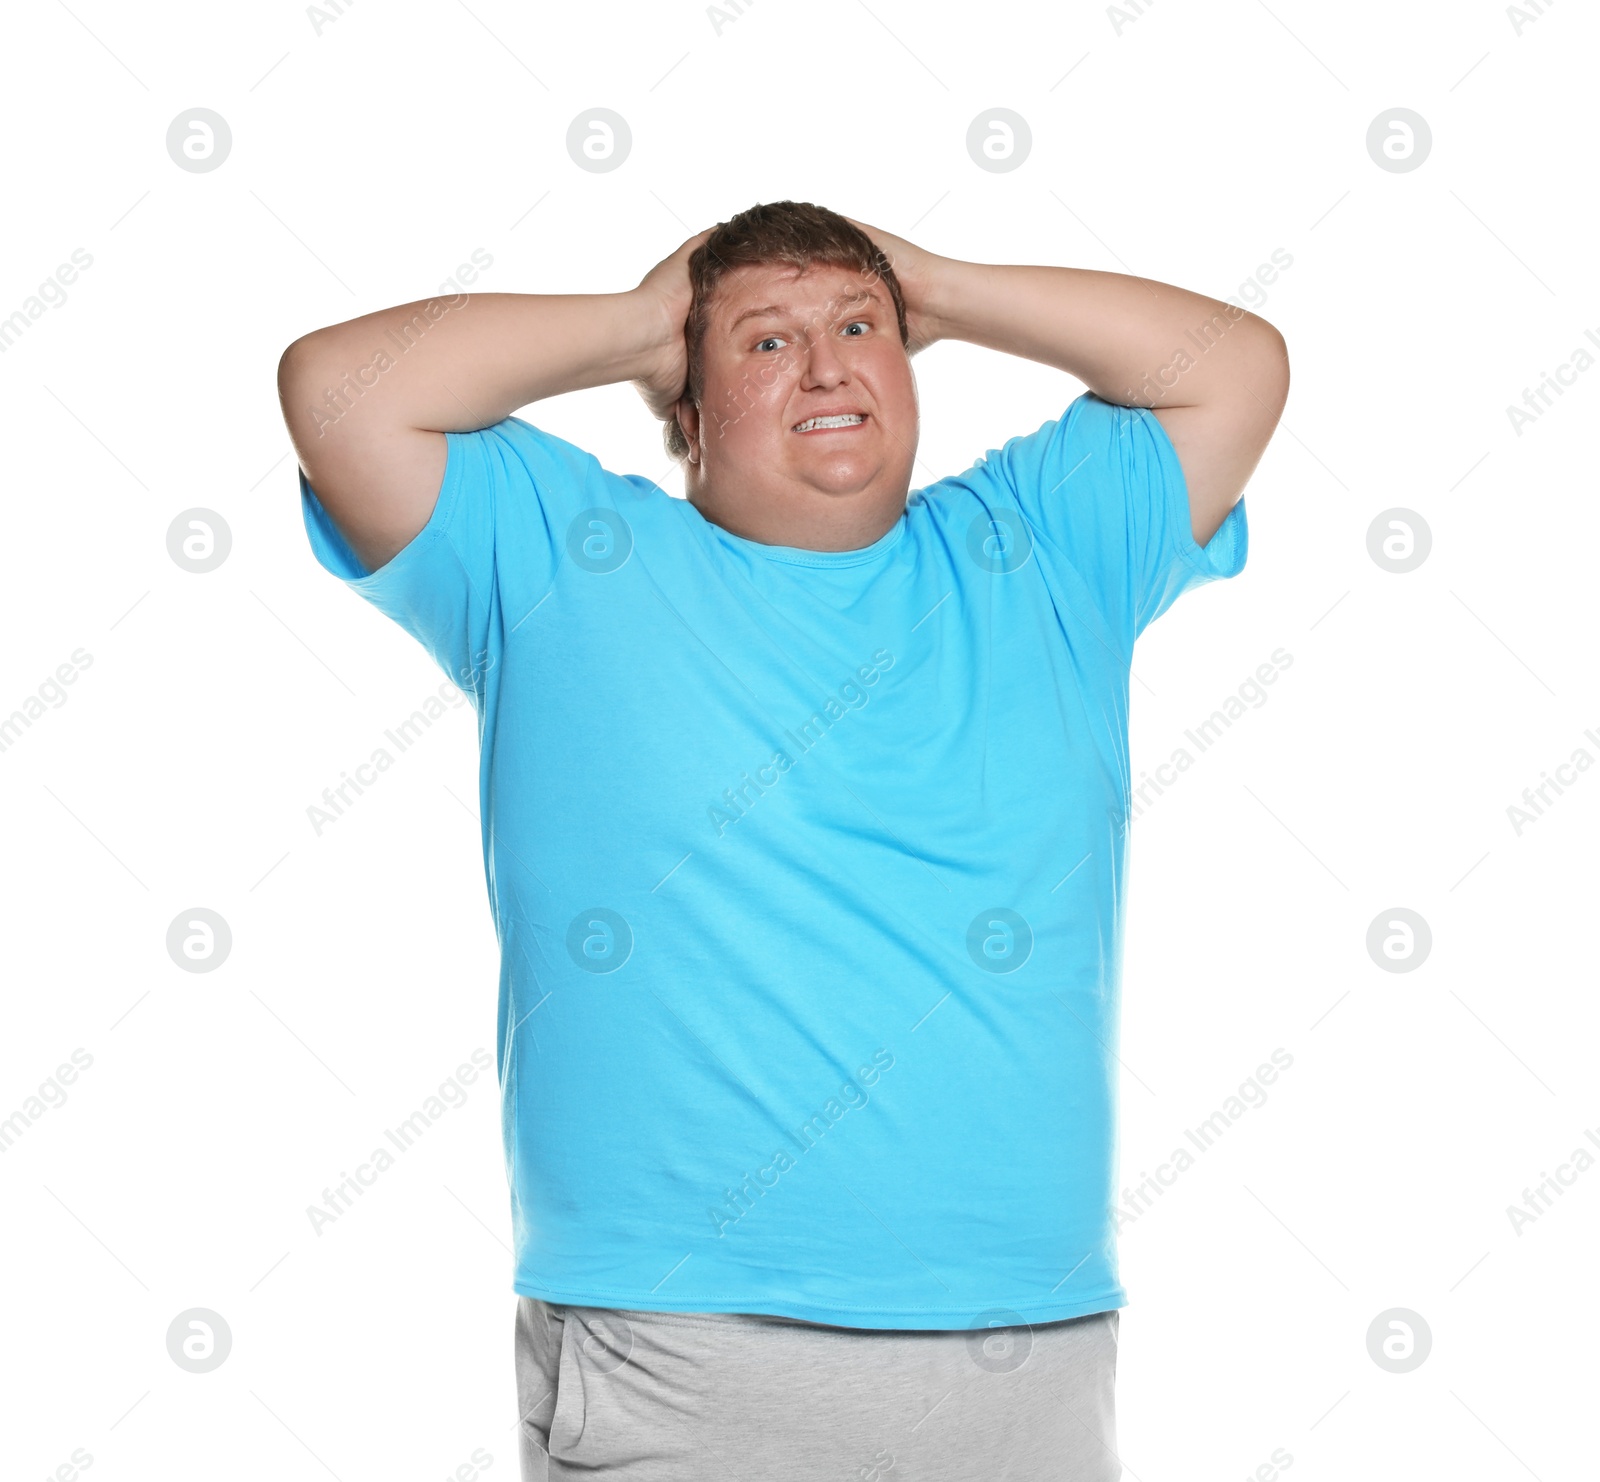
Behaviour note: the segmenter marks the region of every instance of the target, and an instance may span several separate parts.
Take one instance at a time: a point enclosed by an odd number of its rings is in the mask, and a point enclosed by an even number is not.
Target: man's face
[[[883,282],[852,269],[820,264],[800,270],[784,263],[738,269],[719,284],[702,349],[703,398],[690,438],[689,492],[699,508],[731,529],[779,544],[811,543],[756,533],[765,530],[808,531],[825,537],[830,526],[845,535],[875,523],[886,529],[903,507],[918,437],[918,411],[914,378],[899,332],[892,299]],[[816,426],[813,420],[830,413],[846,418],[842,424]]]

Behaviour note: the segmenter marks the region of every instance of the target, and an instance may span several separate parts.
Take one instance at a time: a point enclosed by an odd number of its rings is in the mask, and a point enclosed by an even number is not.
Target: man
[[[316,557],[414,635],[473,700],[479,720],[485,868],[502,955],[497,1042],[516,1253],[517,1353],[523,1477],[1074,1479],[1117,1478],[1113,1394],[1120,1287],[1113,1229],[1117,1018],[1129,806],[1128,682],[1133,642],[1184,590],[1243,569],[1248,541],[1242,493],[1288,394],[1286,347],[1272,326],[1235,306],[1130,275],[950,260],[811,204],[760,205],[690,239],[627,293],[496,295],[404,305],[312,333],[288,347],[278,374]],[[952,477],[910,490],[919,414],[910,356],[951,337],[1044,362],[1088,386],[1062,414]],[[684,465],[686,501],[510,414],[547,396],[626,379],[639,389]]]

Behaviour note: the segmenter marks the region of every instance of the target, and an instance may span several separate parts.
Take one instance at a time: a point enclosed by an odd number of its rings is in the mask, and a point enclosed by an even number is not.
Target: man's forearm
[[[1231,396],[1247,395],[1256,369],[1283,356],[1282,338],[1272,325],[1237,306],[1167,284],[1128,275],[1053,266],[990,265],[945,258],[930,277],[928,310],[940,338],[960,339],[1048,364],[1075,376],[1101,399],[1119,404],[1169,408],[1200,405]]]
[[[297,368],[285,409],[313,438],[332,434],[331,425],[349,413],[354,421],[441,432],[474,430],[494,424],[524,405],[562,393],[637,378],[647,373],[669,331],[649,303],[633,291],[607,294],[550,295],[486,293],[418,301],[371,313],[306,335],[289,347],[284,362]]]

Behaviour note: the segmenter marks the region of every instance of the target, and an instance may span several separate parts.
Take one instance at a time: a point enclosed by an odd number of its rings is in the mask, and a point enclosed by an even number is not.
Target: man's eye
[[[776,345],[782,342],[776,337],[769,337],[758,343],[756,347],[758,350],[769,344]]]
[[[855,321],[846,326],[846,330],[853,329],[859,327],[865,330],[871,327],[866,321]]]

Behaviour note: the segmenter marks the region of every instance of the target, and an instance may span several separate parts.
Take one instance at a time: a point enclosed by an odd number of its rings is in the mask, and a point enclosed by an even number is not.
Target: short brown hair
[[[715,292],[723,279],[744,267],[775,263],[790,264],[804,269],[818,263],[858,270],[871,279],[882,279],[893,301],[902,344],[910,348],[903,293],[888,258],[864,232],[836,212],[811,203],[787,201],[758,204],[717,225],[705,241],[691,253],[688,264],[692,298],[685,325],[688,371],[685,396],[694,405],[700,407],[704,390],[702,351]],[[689,453],[688,444],[674,414],[662,426],[667,453],[679,461]]]

